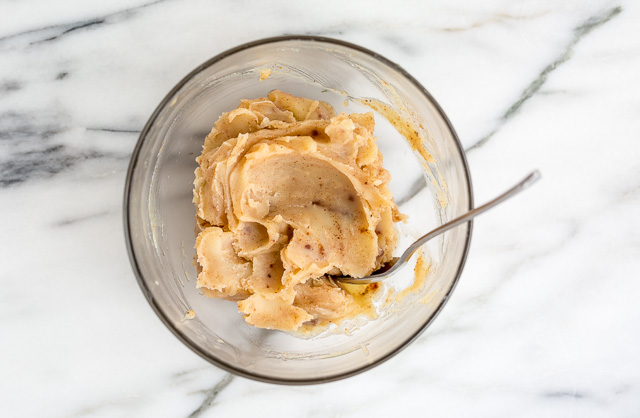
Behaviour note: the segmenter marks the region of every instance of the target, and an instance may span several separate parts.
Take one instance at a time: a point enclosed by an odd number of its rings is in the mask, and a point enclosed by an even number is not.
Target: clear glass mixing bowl
[[[263,330],[247,325],[238,312],[235,302],[204,298],[195,287],[196,269],[193,263],[195,237],[192,192],[196,156],[200,154],[204,139],[221,113],[236,108],[241,99],[262,97],[274,89],[331,103],[336,110],[349,113],[371,111],[364,98],[385,114],[375,112],[378,144],[392,178],[390,188],[403,213],[410,215],[407,223],[398,225],[400,236],[398,253],[417,237],[472,208],[472,193],[469,172],[463,151],[454,130],[435,100],[417,81],[397,65],[371,51],[340,41],[318,37],[291,36],[261,40],[237,47],[209,60],[180,81],[159,105],[148,121],[134,150],[128,172],[124,200],[124,225],[130,259],[141,288],[152,307],[168,328],[192,350],[215,365],[241,376],[274,383],[305,384],[331,381],[350,376],[374,367],[399,352],[425,330],[447,301],[461,273],[469,247],[472,224],[463,225],[428,243],[424,249],[430,268],[426,283],[403,299],[392,303],[377,320],[352,324],[347,332],[330,332],[308,339],[299,338],[283,332]],[[410,285],[414,276],[413,268],[408,265],[392,285],[399,288]],[[416,152],[416,146],[399,133],[398,128],[406,135],[407,127],[419,135],[421,144],[429,154]],[[258,75],[265,68],[272,70],[269,77],[261,82]],[[188,310],[196,312],[196,318],[184,319]],[[389,122],[390,113],[396,114],[396,126]]]

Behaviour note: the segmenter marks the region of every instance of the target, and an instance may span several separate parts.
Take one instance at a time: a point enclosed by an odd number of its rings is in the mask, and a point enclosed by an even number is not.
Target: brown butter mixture
[[[404,218],[399,212],[388,188],[390,174],[382,167],[382,157],[373,137],[374,121],[372,113],[335,115],[333,108],[327,103],[273,91],[266,98],[243,100],[238,108],[221,116],[206,139],[202,153],[197,159],[194,199],[197,209],[198,236],[196,241],[197,261],[200,271],[196,284],[206,296],[238,301],[238,306],[248,323],[258,327],[291,331],[325,326],[361,314],[372,314],[371,298],[362,297],[378,286],[351,286],[335,287],[323,277],[330,275],[366,276],[390,260],[397,240],[394,223]]]

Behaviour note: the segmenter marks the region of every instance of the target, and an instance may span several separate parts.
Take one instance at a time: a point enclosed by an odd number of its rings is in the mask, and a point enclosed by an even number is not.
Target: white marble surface
[[[370,2],[138,1],[0,1],[0,320],[0,415],[8,417],[217,416],[375,417],[410,416],[632,417],[640,415],[640,7],[639,1],[498,1]],[[459,286],[441,316],[412,346],[385,364],[356,377],[320,386],[284,387],[235,378],[205,362],[180,343],[155,316],[139,290],[128,261],[123,238],[121,204],[126,167],[140,129],[161,98],[188,71],[215,54],[246,41],[288,33],[325,35],[361,44],[403,65],[433,93],[450,117],[467,149],[478,203],[485,200],[537,166],[545,178],[530,191],[477,221],[471,252]]]

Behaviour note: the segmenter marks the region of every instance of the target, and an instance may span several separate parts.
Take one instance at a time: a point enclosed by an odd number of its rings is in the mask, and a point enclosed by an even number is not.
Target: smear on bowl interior
[[[388,188],[390,174],[382,166],[382,156],[376,145],[373,113],[336,115],[329,103],[290,95],[280,91],[272,91],[267,97],[241,101],[239,107],[221,116],[206,139],[195,173],[194,202],[197,209],[197,232],[196,247],[198,270],[197,286],[205,296],[236,301],[247,323],[262,328],[296,331],[314,330],[358,316],[376,317],[372,301],[378,285],[334,285],[326,275],[367,276],[391,259],[397,239],[394,223],[406,218],[399,211]]]

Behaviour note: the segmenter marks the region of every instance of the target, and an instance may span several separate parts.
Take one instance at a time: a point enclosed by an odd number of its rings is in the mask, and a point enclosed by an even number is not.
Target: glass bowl
[[[406,224],[398,224],[400,239],[397,249],[398,254],[418,237],[441,224],[471,209],[473,204],[469,171],[461,145],[448,119],[430,94],[402,68],[373,52],[349,43],[320,37],[289,36],[261,40],[243,45],[220,54],[198,67],[175,86],[151,115],[134,150],[127,176],[124,200],[124,226],[130,260],[141,288],[151,306],[170,331],[196,353],[215,365],[238,375],[262,381],[287,384],[306,384],[326,382],[351,376],[376,366],[399,352],[423,332],[434,319],[450,296],[461,273],[469,247],[472,224],[463,225],[427,243],[424,248],[424,258],[429,269],[426,281],[415,284],[407,296],[387,298],[379,318],[371,321],[353,321],[339,330],[330,330],[311,338],[300,338],[283,332],[260,329],[247,325],[239,313],[235,302],[205,298],[196,288],[196,268],[193,263],[195,238],[192,194],[196,156],[200,154],[205,137],[221,113],[236,108],[242,98],[261,98],[274,89],[331,103],[337,111],[349,113],[375,111],[377,143],[392,177],[390,188],[402,212],[410,216]],[[414,282],[414,268],[408,265],[390,287],[400,289]],[[266,67],[271,76],[261,81],[260,74]],[[185,313],[193,310],[194,319]]]

